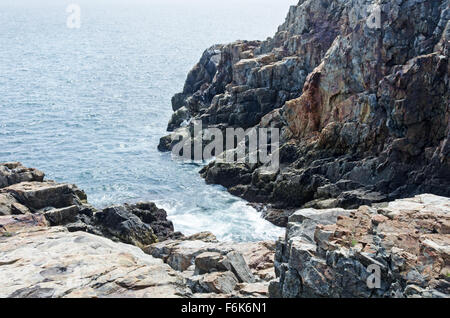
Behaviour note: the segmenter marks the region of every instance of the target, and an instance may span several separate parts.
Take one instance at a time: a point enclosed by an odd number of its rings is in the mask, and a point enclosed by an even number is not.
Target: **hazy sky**
[[[33,10],[38,9],[47,13],[47,19],[52,19],[55,12],[60,12],[59,19],[67,19],[66,8],[72,3],[80,6],[83,19],[91,12],[109,12],[108,7],[126,11],[138,10],[139,14],[148,14],[150,19],[155,12],[164,12],[169,16],[177,15],[180,20],[186,20],[198,13],[198,19],[217,21],[222,23],[224,27],[234,28],[239,27],[242,31],[242,37],[237,34],[237,38],[256,39],[261,40],[273,35],[276,31],[278,26],[283,23],[290,6],[297,4],[299,0],[0,0],[0,30],[2,26],[2,15],[13,19],[22,13],[31,17],[35,14]],[[260,25],[260,33],[255,37],[246,37],[247,32],[243,30],[241,25]],[[204,19],[204,14],[208,14],[208,19]],[[171,7],[177,8],[172,12]]]
[[[38,0],[40,1],[32,0],[0,0],[0,6],[17,5],[23,5],[23,4],[35,6],[40,6],[49,4],[60,5],[68,5],[72,3],[81,5],[92,4],[110,5],[115,4],[153,4],[176,5],[182,4],[186,5],[190,4],[195,5],[201,5],[199,4],[214,6],[218,5],[221,6],[229,6],[233,5],[238,7],[243,6],[256,5],[254,6],[272,5],[276,4],[283,7],[287,7],[298,3],[298,0]]]

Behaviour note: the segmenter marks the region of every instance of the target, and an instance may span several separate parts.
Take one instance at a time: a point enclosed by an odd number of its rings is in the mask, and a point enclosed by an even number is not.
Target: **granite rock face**
[[[69,298],[118,297],[136,298],[169,297],[188,297],[193,294],[185,285],[184,278],[160,260],[145,254],[137,247],[121,243],[116,243],[108,239],[83,232],[69,233],[64,227],[50,227],[34,224],[34,226],[23,227],[13,234],[6,236],[0,231],[0,280],[2,284],[0,291],[0,297],[25,298],[56,298],[65,297]]]
[[[212,233],[206,232],[188,236],[173,232],[173,225],[167,220],[165,211],[157,208],[153,203],[128,204],[97,210],[87,204],[85,194],[73,185],[55,183],[43,181],[24,181],[1,188],[3,214],[0,218],[0,281],[6,282],[0,292],[0,297],[222,297],[230,298],[299,297],[448,297],[450,293],[450,216],[450,199],[429,194],[419,195],[413,198],[364,206],[351,210],[339,208],[316,209],[311,207],[296,211],[289,216],[285,238],[276,242],[262,242],[242,243],[218,242]],[[311,205],[328,205],[316,202]]]
[[[272,281],[270,288],[271,297],[307,298],[314,297],[450,297],[450,199],[426,194],[407,199],[397,200],[389,203],[371,207],[363,206],[355,210],[316,210],[310,209],[298,211],[290,217],[286,237],[278,242],[275,260],[278,279]]]
[[[265,41],[240,41],[225,45],[217,45],[205,51],[200,61],[189,74],[183,91],[172,99],[174,110],[183,110],[181,129],[176,127],[181,120],[171,120],[170,130],[175,130],[171,135],[161,139],[160,150],[169,151],[179,136],[189,134],[189,121],[201,120],[204,126],[222,129],[229,127],[275,127],[281,129],[280,170],[268,179],[260,165],[211,163],[200,172],[208,183],[220,184],[228,188],[231,193],[252,202],[271,204],[274,209],[298,208],[304,206],[316,206],[356,208],[361,205],[393,200],[423,193],[450,196],[449,125],[449,73],[450,9],[448,0],[425,1],[419,0],[382,1],[368,0],[302,0],[291,8],[285,21],[274,36]],[[379,8],[380,25],[372,25],[369,16],[373,18]]]
[[[148,202],[109,207],[102,210],[97,209],[88,204],[86,194],[74,185],[44,180],[44,173],[34,169],[25,168],[19,163],[0,164],[0,178],[4,186],[0,186],[0,215],[26,215],[31,214],[44,216],[51,226],[64,226],[71,232],[82,231],[106,237],[118,242],[131,244],[142,247],[164,239],[180,237],[182,233],[175,233],[172,222],[167,219],[167,214],[164,210],[157,208],[155,204]]]

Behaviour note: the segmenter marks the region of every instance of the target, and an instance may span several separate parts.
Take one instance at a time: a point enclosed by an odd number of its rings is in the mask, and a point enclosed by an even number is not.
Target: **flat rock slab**
[[[9,186],[9,187],[1,189],[0,192],[12,194],[21,204],[36,210],[48,207],[61,208],[73,205],[76,203],[77,198],[74,194],[74,186],[67,184],[61,184],[50,181],[39,182],[35,181],[31,182],[23,182]]]
[[[348,216],[352,211],[339,208],[318,210],[319,209],[315,209],[310,208],[299,210],[289,217],[289,222],[287,230],[289,236],[299,236],[303,237],[306,241],[314,242],[314,236],[317,225],[327,225],[336,223],[338,216]]]
[[[113,242],[108,239],[82,232],[70,233],[62,227],[53,227],[35,226],[16,233],[12,236],[0,236],[0,280],[2,284],[0,291],[0,297],[180,297],[186,297],[191,295],[190,290],[184,286],[183,278],[167,265],[161,261],[143,253],[139,248],[129,245]]]
[[[234,274],[228,271],[226,272],[222,272],[210,273],[205,275],[200,279],[199,283],[207,292],[221,294],[229,294],[233,292],[238,282]]]
[[[16,215],[0,216],[0,236],[7,236],[14,235],[14,233],[29,229],[35,227],[46,227],[48,224],[48,222],[44,216],[40,215],[27,214],[25,215]]]

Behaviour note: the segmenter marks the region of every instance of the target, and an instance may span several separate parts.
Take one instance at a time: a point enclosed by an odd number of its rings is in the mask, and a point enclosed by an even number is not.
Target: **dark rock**
[[[154,233],[160,241],[165,240],[169,238],[179,237],[179,234],[174,234],[174,227],[172,222],[167,219],[167,213],[164,209],[159,209],[154,203],[150,202],[141,202],[131,205],[125,204],[124,207],[133,214],[137,216],[142,222],[149,225],[152,229]]]
[[[0,163],[0,188],[7,187],[11,185],[23,182],[31,182],[33,181],[42,182],[44,178],[44,173],[36,169],[28,168],[24,167],[20,162],[12,162],[8,163]]]
[[[174,131],[175,129],[180,127],[183,122],[187,122],[188,121],[190,117],[189,111],[186,107],[182,107],[178,109],[178,110],[174,112],[168,125],[167,131]]]
[[[250,168],[244,164],[237,164],[221,163],[219,164],[214,164],[204,169],[200,172],[204,177],[207,183],[211,183],[218,184],[222,185],[226,187],[231,187],[235,186],[239,184],[245,184],[250,182],[252,177]]]
[[[279,279],[275,279],[271,281],[269,285],[269,292],[270,298],[282,298],[282,295],[280,290],[280,286]]]
[[[107,208],[94,214],[94,221],[96,228],[97,226],[104,236],[116,240],[141,247],[151,244],[157,241],[157,238],[149,225],[144,223],[135,215],[122,206],[117,206],[113,207]]]
[[[270,207],[264,207],[262,210],[262,217],[273,224],[280,227],[286,227],[288,223],[288,219],[289,217],[294,211],[287,209],[277,209]]]
[[[77,206],[73,205],[68,207],[57,209],[52,209],[43,213],[46,218],[52,226],[63,225],[74,222],[77,220],[79,209]]]
[[[341,193],[337,198],[337,205],[348,209],[355,208],[364,205],[370,205],[376,203],[383,202],[387,200],[387,196],[382,194],[378,192],[373,192],[357,190],[349,191]]]
[[[13,215],[30,213],[29,209],[23,205],[18,202],[11,194],[7,193],[2,193],[4,194],[0,194],[0,215]]]

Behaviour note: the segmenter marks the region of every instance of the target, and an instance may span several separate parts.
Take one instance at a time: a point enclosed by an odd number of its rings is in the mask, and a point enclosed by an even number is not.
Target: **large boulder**
[[[132,214],[136,216],[144,223],[149,225],[152,229],[154,233],[160,241],[167,240],[165,239],[180,237],[182,233],[176,232],[175,234],[173,223],[167,219],[167,212],[163,209],[158,208],[155,203],[151,202],[139,202],[135,204],[125,204],[124,208]]]
[[[30,182],[21,182],[2,189],[0,189],[0,193],[9,193],[20,203],[35,211],[49,207],[61,208],[73,205],[81,205],[83,200],[86,198],[85,194],[74,186],[69,184],[62,184],[51,181],[44,181],[40,182],[36,181]]]
[[[226,271],[228,266],[224,264],[225,257],[221,254],[217,252],[205,252],[198,255],[195,259],[195,272],[200,275],[202,274],[220,271]]]
[[[218,272],[207,274],[202,277],[199,282],[200,286],[204,289],[205,292],[223,294],[231,294],[235,289],[238,282],[235,276],[232,272],[227,271],[225,272]]]
[[[79,211],[79,210],[78,206],[74,205],[66,207],[57,209],[51,209],[44,212],[44,215],[51,225],[55,226],[60,225],[64,225],[69,223],[76,222]]]
[[[142,247],[156,242],[157,238],[152,229],[148,224],[142,222],[140,218],[130,212],[124,206],[113,206],[102,210],[95,213],[93,218],[95,227],[99,229],[104,236],[115,240],[131,244]]]

